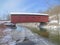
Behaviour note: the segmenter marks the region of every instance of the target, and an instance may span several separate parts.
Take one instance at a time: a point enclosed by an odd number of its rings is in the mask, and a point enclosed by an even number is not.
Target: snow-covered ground
[[[8,23],[12,22],[7,20],[6,20],[2,20],[1,19],[0,24],[8,22],[6,23]]]

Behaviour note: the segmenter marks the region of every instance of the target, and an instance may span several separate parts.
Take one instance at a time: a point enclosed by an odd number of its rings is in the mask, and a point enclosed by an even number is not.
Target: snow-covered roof
[[[12,14],[25,14],[29,15],[27,14],[34,15],[47,15],[49,14],[39,13],[26,13],[14,12],[9,13]]]

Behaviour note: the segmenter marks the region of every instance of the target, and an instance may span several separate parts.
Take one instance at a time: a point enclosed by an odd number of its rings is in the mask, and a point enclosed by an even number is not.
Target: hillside
[[[50,14],[49,15],[49,24],[47,25],[58,25],[58,19],[60,24],[60,6],[55,6],[53,7],[52,7],[44,13]]]

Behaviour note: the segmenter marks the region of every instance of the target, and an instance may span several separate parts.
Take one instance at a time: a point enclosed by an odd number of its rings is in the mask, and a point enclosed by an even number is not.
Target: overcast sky
[[[11,12],[31,12],[32,13],[33,12],[46,11],[48,8],[49,7],[56,5],[60,5],[60,0],[48,0],[49,5],[47,4],[47,0],[0,0],[0,14],[1,16],[0,17],[3,16],[5,15],[3,14],[7,14]]]

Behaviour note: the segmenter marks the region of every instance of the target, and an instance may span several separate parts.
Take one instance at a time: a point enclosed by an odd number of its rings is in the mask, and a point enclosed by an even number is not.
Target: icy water
[[[24,39],[26,37],[28,39],[26,42],[24,42],[22,41],[22,43],[19,43],[17,45],[27,45],[27,44],[30,45],[31,44],[31,45],[56,45],[47,39],[38,35],[36,33],[32,33],[32,31],[29,29],[25,27],[22,27],[22,26],[17,26],[17,29],[16,29],[17,31],[21,31],[22,33],[24,33]],[[28,40],[30,40],[28,41]],[[23,31],[23,32],[22,31]],[[32,43],[31,42],[32,42]],[[28,43],[29,43],[29,44]]]
[[[47,39],[49,39],[39,36],[38,34],[34,33],[30,29],[27,28],[22,26],[17,26],[17,28],[16,29],[13,29],[11,28],[11,29],[10,28],[6,28],[5,31],[4,31],[6,35],[1,39],[0,45],[56,45]],[[26,41],[25,39],[27,39]],[[3,44],[1,44],[2,42]],[[25,40],[25,41],[24,41]],[[6,44],[7,43],[7,44]]]

